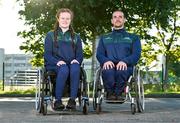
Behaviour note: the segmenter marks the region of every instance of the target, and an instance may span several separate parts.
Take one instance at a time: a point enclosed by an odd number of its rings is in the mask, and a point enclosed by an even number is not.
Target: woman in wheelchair
[[[45,66],[47,70],[55,71],[57,75],[56,79],[55,98],[54,109],[64,109],[65,107],[62,102],[62,98],[65,85],[68,78],[69,76],[70,82],[70,97],[68,102],[66,108],[72,109],[76,109],[76,104],[75,100],[77,96],[78,86],[79,86],[80,72],[80,66],[82,62],[83,58],[82,43],[79,35],[75,33],[71,25],[71,23],[73,19],[73,13],[70,9],[64,8],[57,10],[56,18],[56,22],[53,31],[48,32],[45,39],[44,52]]]
[[[125,83],[133,72],[133,67],[138,61],[140,57],[141,53],[141,46],[140,41],[137,35],[129,33],[124,29],[125,17],[123,12],[119,10],[113,12],[111,22],[113,26],[113,29],[111,33],[106,34],[102,36],[101,37],[98,45],[97,52],[96,56],[101,66],[102,70],[102,76],[104,85],[107,92],[107,96],[106,99],[109,100],[121,100],[123,99],[122,94],[122,92],[124,92]]]

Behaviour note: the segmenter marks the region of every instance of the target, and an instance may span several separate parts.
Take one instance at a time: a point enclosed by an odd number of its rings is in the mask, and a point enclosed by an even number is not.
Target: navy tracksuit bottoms
[[[112,92],[116,94],[117,95],[119,95],[124,91],[125,83],[128,79],[130,76],[131,74],[132,76],[133,69],[132,67],[128,67],[127,70],[117,70],[114,68],[110,69],[102,70],[102,76],[104,85],[107,92]]]
[[[67,65],[62,65],[58,67],[57,68],[56,73],[57,71],[56,85],[55,92],[55,96],[56,100],[61,100],[61,99],[63,95],[65,85],[68,78],[69,76],[70,80],[70,97],[71,99],[75,99],[77,96],[78,89],[79,85],[80,73],[80,65],[76,63]]]

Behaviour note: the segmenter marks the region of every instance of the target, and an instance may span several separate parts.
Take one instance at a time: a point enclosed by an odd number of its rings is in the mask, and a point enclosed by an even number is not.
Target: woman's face
[[[58,23],[59,21],[59,26],[62,28],[66,28],[64,29],[69,28],[71,21],[71,14],[67,12],[62,12],[59,14]]]

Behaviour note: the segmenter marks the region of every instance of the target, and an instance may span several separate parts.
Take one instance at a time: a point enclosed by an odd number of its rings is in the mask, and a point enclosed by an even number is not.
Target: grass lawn
[[[31,86],[25,86],[15,87],[17,86],[9,87],[11,86],[6,86],[4,92],[1,88],[0,92],[0,96],[24,96],[33,95],[31,96],[35,95],[35,87],[33,86],[29,87]]]
[[[171,95],[169,96],[174,95],[180,95],[180,86],[179,84],[175,85],[176,84],[170,85],[169,84],[166,90],[167,91],[162,92],[161,85],[155,84],[157,85],[153,84],[145,84],[144,86],[145,94],[145,98],[147,95],[147,97],[151,95]],[[3,92],[1,85],[0,88],[0,96],[34,96],[35,94],[35,90],[36,92],[35,86],[5,86],[5,90]],[[92,97],[92,90],[90,90],[90,97]]]

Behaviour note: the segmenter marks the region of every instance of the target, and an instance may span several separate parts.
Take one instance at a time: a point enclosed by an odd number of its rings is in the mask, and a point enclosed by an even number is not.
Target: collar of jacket
[[[63,33],[61,28],[59,26],[58,28],[58,32],[62,34],[69,33],[70,33],[70,32],[69,28],[66,32]]]
[[[125,28],[121,28],[123,29],[113,29],[113,31],[111,32],[116,33],[126,32]]]

